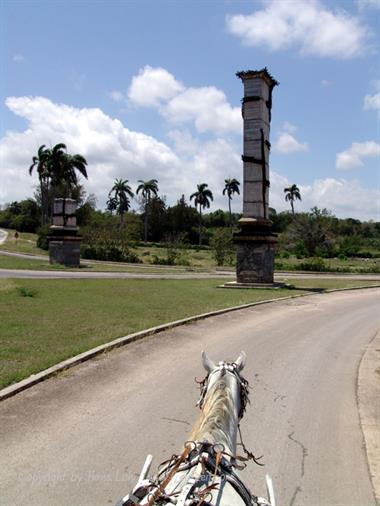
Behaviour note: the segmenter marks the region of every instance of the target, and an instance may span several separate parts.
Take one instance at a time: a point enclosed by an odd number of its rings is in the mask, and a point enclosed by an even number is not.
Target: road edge
[[[61,362],[51,367],[0,390],[0,402],[58,374],[63,371],[96,357],[101,354],[126,345],[144,338],[145,337],[151,336],[163,331],[210,317],[219,315],[260,305],[303,297],[317,295],[314,293],[306,293],[271,299],[239,305],[196,315],[186,318],[170,322],[121,337],[91,349]],[[380,285],[366,286],[326,290],[324,293],[329,293],[345,291],[380,288]]]
[[[357,381],[357,397],[359,416],[363,437],[370,477],[372,484],[376,502],[380,505],[380,407],[379,403],[380,395],[380,333],[380,329],[368,345],[363,355],[359,365]]]

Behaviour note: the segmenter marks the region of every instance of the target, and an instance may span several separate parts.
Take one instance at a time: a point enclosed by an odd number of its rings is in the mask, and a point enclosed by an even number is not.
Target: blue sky
[[[379,220],[379,159],[380,79],[379,56],[380,0],[337,1],[323,2],[318,0],[218,1],[33,1],[1,0],[1,80],[0,169],[0,205],[32,195],[38,177],[28,176],[28,167],[39,146],[65,142],[70,153],[82,153],[89,161],[87,191],[96,194],[98,205],[102,209],[114,178],[128,179],[134,188],[138,179],[158,178],[161,193],[171,205],[183,194],[188,197],[199,182],[207,182],[215,195],[214,209],[228,204],[221,194],[225,177],[242,178],[242,122],[240,114],[241,83],[235,76],[235,71],[267,67],[280,83],[273,96],[270,205],[280,211],[286,208],[282,189],[293,182],[299,185],[303,198],[297,209],[307,210],[315,205],[328,208],[337,216]],[[241,211],[241,199],[234,198],[234,210]]]

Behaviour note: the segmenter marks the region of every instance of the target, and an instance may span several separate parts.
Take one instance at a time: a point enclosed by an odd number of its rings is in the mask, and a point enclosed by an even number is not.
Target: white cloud
[[[25,58],[24,57],[22,54],[15,54],[12,59],[14,62],[18,63],[24,61]]]
[[[369,9],[373,8],[376,9],[380,9],[380,0],[357,0],[357,2],[359,10]]]
[[[198,140],[194,138],[188,130],[173,130],[168,133],[168,136],[174,143],[176,151],[183,154],[193,154],[197,152],[200,148],[200,144]]]
[[[240,38],[245,46],[265,46],[274,51],[295,48],[302,54],[308,54],[323,57],[329,57],[345,59],[359,55],[363,52],[369,32],[368,28],[357,18],[340,9],[335,11],[329,9],[317,0],[295,0],[291,1],[271,0],[265,0],[262,8],[249,15],[233,15],[227,17],[227,27],[230,32]]]
[[[322,80],[321,81],[321,85],[324,87],[329,87],[331,85],[331,81],[324,79]]]
[[[301,193],[302,201],[296,201],[296,210],[305,212],[316,206],[320,208],[326,208],[331,211],[337,216],[343,218],[351,217],[362,220],[380,220],[380,190],[375,188],[364,188],[357,179],[349,181],[344,179],[327,178],[325,179],[318,179],[309,185],[304,185],[298,184]],[[285,202],[283,189],[288,186],[294,183],[283,176],[272,170],[271,173],[271,183],[270,206],[275,208],[278,212],[284,210],[290,210],[289,203]]]
[[[374,92],[373,94],[369,94],[365,95],[364,99],[364,103],[363,106],[364,110],[376,110],[378,111],[379,119],[380,117],[380,80],[374,80],[370,82],[370,85]]]
[[[282,130],[283,130],[290,133],[294,133],[296,132],[298,128],[294,125],[289,122],[285,121],[282,126]]]
[[[119,102],[123,101],[124,97],[123,93],[122,92],[117,90],[113,90],[108,93],[108,96],[115,102]]]
[[[380,92],[379,92],[372,95],[366,95],[364,98],[364,108],[365,110],[369,110],[371,109],[376,110],[380,112]]]
[[[170,123],[177,125],[193,123],[198,132],[211,132],[219,134],[226,132],[242,133],[241,107],[232,107],[228,102],[224,92],[213,86],[201,87],[187,87],[177,81],[173,75],[163,68],[154,68],[147,66],[140,70],[138,75],[133,77],[128,96],[131,104],[141,106],[157,108],[160,114]]]
[[[285,154],[308,151],[308,144],[299,142],[294,135],[297,130],[296,126],[286,121],[282,126],[280,131],[278,134],[273,146],[275,151]]]
[[[233,108],[227,101],[225,94],[220,90],[212,86],[208,87],[188,88],[181,93],[174,97],[162,108],[161,112],[167,120],[175,124],[194,122],[196,129],[200,132],[205,132],[210,131],[220,133],[222,132],[233,131],[238,133],[242,132],[242,120],[240,107]]]
[[[162,101],[168,100],[175,95],[182,91],[183,85],[173,77],[174,76],[165,69],[160,67],[156,68],[147,65],[144,68],[140,70],[138,75],[133,77],[132,82],[128,91],[128,97],[131,103],[138,106],[146,107],[159,106]]]
[[[43,97],[11,97],[6,100],[7,107],[16,114],[28,120],[28,128],[23,132],[9,132],[0,140],[0,155],[2,170],[2,192],[0,196],[2,202],[23,198],[33,193],[33,187],[38,183],[36,175],[30,178],[27,170],[39,146],[43,144],[50,146],[63,141],[71,153],[79,153],[87,158],[89,178],[85,185],[88,192],[96,194],[102,206],[114,179],[118,177],[129,179],[133,182],[138,179],[151,178],[153,170],[160,175],[163,184],[176,176],[180,163],[178,156],[166,145],[145,134],[131,131],[123,126],[119,120],[110,118],[98,108],[80,109],[61,104],[56,104]]]
[[[336,167],[339,169],[353,169],[358,168],[363,166],[364,164],[362,159],[369,157],[380,157],[380,144],[373,141],[369,141],[361,143],[354,142],[349,149],[346,150],[337,154],[336,159]]]

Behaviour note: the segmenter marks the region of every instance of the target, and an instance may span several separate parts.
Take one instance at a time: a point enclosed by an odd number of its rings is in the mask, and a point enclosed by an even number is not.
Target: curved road
[[[279,506],[373,506],[375,502],[363,445],[356,395],[358,365],[365,349],[380,327],[379,306],[380,288],[367,290],[316,295],[245,309],[174,329],[143,340],[82,365],[3,402],[0,406],[0,479],[2,486],[0,505],[59,506],[92,506],[112,504],[133,485],[146,454],[151,451],[157,464],[181,448],[197,412],[194,406],[198,393],[193,378],[203,376],[200,364],[200,349],[206,349],[214,359],[234,359],[241,348],[247,352],[248,358],[245,374],[252,387],[251,404],[241,425],[245,444],[257,455],[264,454],[265,469],[251,463],[243,473],[244,480],[256,494],[264,494],[264,475],[267,471],[274,479]]]

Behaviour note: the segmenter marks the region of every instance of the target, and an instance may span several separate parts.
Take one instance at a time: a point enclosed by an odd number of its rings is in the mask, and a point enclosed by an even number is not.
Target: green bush
[[[234,260],[235,254],[235,248],[233,242],[232,234],[230,229],[225,228],[218,228],[214,234],[210,242],[210,244],[213,250],[213,255],[216,261],[218,266],[228,265],[232,265]]]
[[[48,236],[50,233],[50,229],[49,225],[45,225],[41,227],[40,227],[37,232],[38,235],[36,243],[37,247],[39,248],[47,251],[49,248],[48,240]]]
[[[110,246],[108,247],[100,245],[95,245],[91,246],[86,244],[81,244],[81,256],[86,259],[98,260],[105,261],[124,262],[129,263],[142,263],[138,256],[127,248],[118,246]]]
[[[153,254],[151,263],[154,265],[175,265],[175,262],[173,258],[172,258],[166,257],[168,258],[160,257],[156,256],[158,255],[154,255]]]
[[[328,272],[330,269],[325,263],[322,258],[318,257],[314,258],[313,258],[309,261],[304,262],[300,263],[299,268],[299,269],[304,271],[323,272]]]

